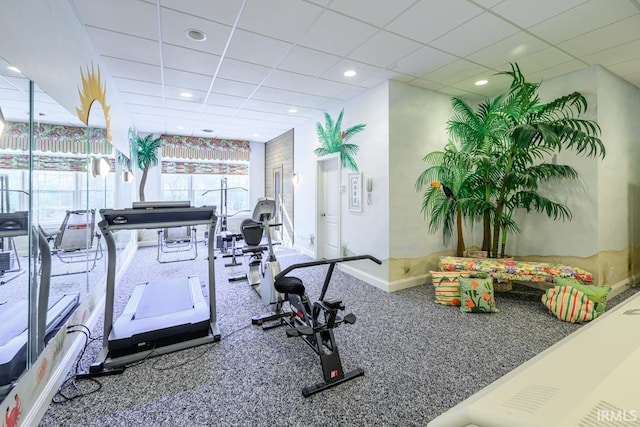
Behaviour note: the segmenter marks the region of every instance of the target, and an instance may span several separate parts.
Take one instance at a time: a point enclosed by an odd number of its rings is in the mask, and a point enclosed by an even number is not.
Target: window
[[[195,206],[214,205],[219,207],[218,211],[221,212],[221,194],[222,180],[227,178],[227,213],[231,215],[239,211],[248,209],[249,201],[248,195],[249,179],[249,175],[222,175],[194,174],[162,173],[162,195],[164,201],[189,200]]]

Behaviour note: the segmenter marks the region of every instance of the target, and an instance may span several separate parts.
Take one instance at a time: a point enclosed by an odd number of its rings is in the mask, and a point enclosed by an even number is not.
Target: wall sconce
[[[89,165],[89,169],[93,177],[101,176],[102,177],[106,177],[111,170],[111,167],[107,158],[105,157],[91,157]]]
[[[4,117],[2,113],[2,111],[0,108],[0,136],[1,136],[5,127],[6,122],[5,121]]]
[[[121,177],[123,182],[130,182],[133,180],[134,176],[132,171],[122,171]]]
[[[367,199],[367,204],[370,205],[372,204],[372,178],[368,178],[366,183]]]
[[[300,177],[298,173],[294,172],[292,176],[292,181],[294,185],[297,185],[299,183],[300,179]]]

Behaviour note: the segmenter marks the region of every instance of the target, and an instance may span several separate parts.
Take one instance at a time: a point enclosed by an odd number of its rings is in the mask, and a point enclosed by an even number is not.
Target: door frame
[[[330,162],[336,162],[338,169],[338,186],[334,194],[337,199],[338,212],[337,219],[337,234],[336,239],[338,246],[338,256],[341,256],[341,228],[342,206],[341,202],[342,184],[342,170],[339,152],[321,157],[316,160],[316,206],[315,223],[316,243],[314,251],[314,258],[319,259],[320,255],[324,253],[325,242],[324,233],[324,222],[320,219],[324,209],[323,197],[326,184],[324,177],[324,166]]]

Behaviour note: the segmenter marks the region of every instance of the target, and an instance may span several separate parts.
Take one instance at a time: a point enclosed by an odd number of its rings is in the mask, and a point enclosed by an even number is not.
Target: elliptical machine
[[[302,389],[303,396],[306,397],[360,376],[364,374],[364,370],[360,367],[345,373],[342,366],[337,344],[334,337],[333,329],[342,323],[353,324],[356,320],[356,316],[352,312],[341,317],[337,312],[345,310],[345,306],[340,299],[324,299],[336,264],[343,262],[367,259],[381,265],[381,260],[369,255],[361,255],[334,259],[314,261],[291,265],[275,276],[274,286],[276,291],[286,295],[292,310],[290,317],[282,319],[290,326],[286,331],[287,337],[301,337],[319,356],[323,373],[324,381]],[[311,304],[301,279],[286,275],[293,270],[325,264],[329,265],[318,301]]]
[[[260,283],[252,286],[259,294],[264,304],[269,311],[263,314],[252,317],[252,324],[262,325],[263,329],[267,329],[280,326],[282,322],[272,322],[290,315],[291,313],[282,309],[283,304],[285,300],[284,295],[276,290],[274,284],[276,275],[280,274],[280,265],[274,253],[270,227],[278,226],[282,224],[269,224],[269,221],[275,217],[276,209],[276,204],[274,199],[266,198],[259,198],[252,214],[252,220],[259,223],[267,237],[267,252],[266,256],[262,257],[262,263],[260,267]]]

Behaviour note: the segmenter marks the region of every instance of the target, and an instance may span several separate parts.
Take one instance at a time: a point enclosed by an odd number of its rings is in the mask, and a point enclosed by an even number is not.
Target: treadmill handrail
[[[125,230],[166,228],[216,223],[216,206],[204,206],[202,207],[179,207],[144,209],[129,208],[123,209],[101,209],[100,214],[104,219],[98,224],[101,230]]]

